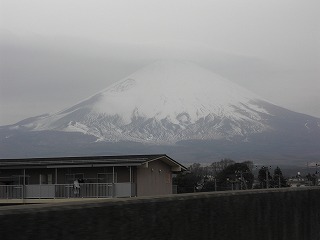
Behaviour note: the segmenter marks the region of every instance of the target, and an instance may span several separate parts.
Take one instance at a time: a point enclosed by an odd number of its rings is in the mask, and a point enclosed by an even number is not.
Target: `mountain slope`
[[[291,111],[274,105],[247,90],[212,72],[189,62],[181,61],[158,61],[113,84],[95,95],[86,99],[71,107],[52,115],[44,115],[24,120],[16,124],[9,126],[0,127],[1,152],[4,157],[36,154],[43,156],[47,155],[104,154],[111,154],[152,153],[165,151],[178,159],[201,159],[231,157],[262,159],[272,158],[281,159],[315,159],[320,157],[320,119]]]
[[[263,123],[265,116],[271,115],[256,103],[263,101],[259,97],[243,88],[207,70],[188,62],[174,61],[160,61],[150,65],[126,78],[119,81],[97,94],[85,100],[70,108],[53,115],[48,116],[28,124],[21,124],[22,127],[26,127],[32,130],[50,130],[82,132],[96,137],[100,140],[113,141],[127,140],[144,142],[165,143],[171,143],[186,139],[216,139],[240,135],[244,135],[265,131],[271,127]]]

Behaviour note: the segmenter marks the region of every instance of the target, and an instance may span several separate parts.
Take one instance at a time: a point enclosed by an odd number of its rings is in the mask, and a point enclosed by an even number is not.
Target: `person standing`
[[[77,196],[79,195],[80,191],[80,187],[79,180],[77,179],[75,180],[74,181],[74,187],[73,185],[74,191],[74,195]]]

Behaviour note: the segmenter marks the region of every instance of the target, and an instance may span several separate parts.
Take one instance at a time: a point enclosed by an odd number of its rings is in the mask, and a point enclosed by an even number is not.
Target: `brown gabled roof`
[[[160,160],[165,162],[171,166],[181,168],[182,171],[187,169],[182,165],[166,155],[167,154],[157,154],[155,155],[130,155],[108,156],[100,156],[62,157],[40,158],[32,158],[10,159],[0,159],[0,169],[13,169],[36,168],[53,168],[76,167],[88,167],[111,166],[139,166],[146,163],[151,161]]]

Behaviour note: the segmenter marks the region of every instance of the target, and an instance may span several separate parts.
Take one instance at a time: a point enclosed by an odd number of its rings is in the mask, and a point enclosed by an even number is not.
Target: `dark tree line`
[[[227,190],[231,188],[231,190],[238,190],[251,189],[254,181],[254,176],[251,169],[250,168],[247,163],[248,162],[245,162],[241,163],[235,163],[231,165],[230,165],[220,172],[218,173],[217,177],[219,184],[219,190]]]
[[[316,175],[317,173],[318,175],[318,171],[317,170],[315,174],[310,174],[309,172],[306,176],[307,181],[310,183],[311,183],[312,186],[316,186],[317,184],[318,179]]]
[[[212,163],[210,166],[203,167],[198,163],[193,164],[189,167],[189,171],[179,174],[174,178],[173,183],[178,186],[178,193],[196,192],[219,191],[237,189],[248,189],[252,188],[254,177],[252,173],[253,163],[249,161],[240,163],[237,163],[230,159],[222,159],[221,161]]]
[[[202,166],[198,163],[194,163],[189,167],[187,172],[179,173],[173,180],[173,184],[178,186],[178,193],[199,192],[235,190],[242,190],[256,188],[270,188],[287,187],[287,181],[283,176],[281,169],[278,166],[274,171],[272,176],[270,172],[270,168],[262,166],[258,173],[258,184],[255,183],[254,176],[252,172],[254,167],[253,162],[249,161],[238,163],[230,159],[222,159],[221,161],[213,163],[207,166]]]
[[[275,188],[288,187],[287,181],[284,177],[280,168],[278,166],[274,171],[273,176],[271,176],[270,169],[269,167],[264,166],[262,167],[261,167],[258,174],[258,178],[260,186],[260,188]]]

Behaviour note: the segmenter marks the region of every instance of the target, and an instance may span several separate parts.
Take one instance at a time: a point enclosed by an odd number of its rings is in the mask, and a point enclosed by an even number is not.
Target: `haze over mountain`
[[[71,107],[51,115],[45,115],[24,120],[13,125],[1,127],[1,157],[33,156],[74,154],[83,151],[87,154],[141,153],[159,151],[165,151],[182,160],[195,161],[203,161],[209,158],[230,157],[265,160],[274,161],[298,161],[313,160],[320,157],[320,119],[306,115],[290,111],[272,104],[253,93],[214,73],[191,62],[174,60],[156,62],[147,66],[90,97]],[[64,144],[67,139],[69,148]]]

